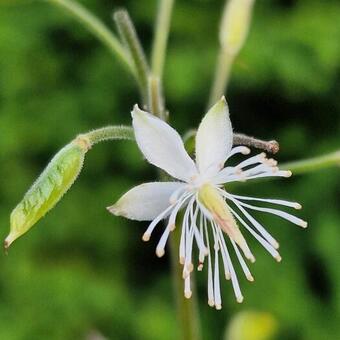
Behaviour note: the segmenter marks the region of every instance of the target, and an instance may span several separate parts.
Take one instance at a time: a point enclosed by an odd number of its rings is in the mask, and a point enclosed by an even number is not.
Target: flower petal
[[[136,104],[132,112],[134,130],[137,143],[140,149],[148,161],[152,164],[166,171],[167,173],[176,178],[184,181],[188,181],[193,176],[197,174],[197,170],[195,164],[186,151],[184,147],[183,142],[179,134],[175,130],[162,120],[146,112],[139,109]]]
[[[204,173],[209,169],[214,169],[216,172],[220,170],[227,158],[227,157],[231,150],[233,141],[233,135],[231,122],[229,118],[229,112],[227,102],[223,96],[208,112],[203,119],[198,129],[196,137],[196,160],[200,173]]]
[[[170,197],[175,191],[184,186],[184,184],[179,182],[152,182],[142,184],[133,188],[123,195],[114,205],[107,208],[113,215],[122,216],[133,220],[146,221],[152,220],[165,210],[166,208],[170,206]]]

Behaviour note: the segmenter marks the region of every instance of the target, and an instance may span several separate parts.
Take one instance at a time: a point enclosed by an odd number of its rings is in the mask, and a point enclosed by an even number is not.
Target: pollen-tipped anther
[[[164,248],[156,248],[156,254],[160,259],[163,255],[164,257],[165,252]]]
[[[142,237],[142,240],[145,242],[149,241],[151,236],[150,234],[145,232]]]

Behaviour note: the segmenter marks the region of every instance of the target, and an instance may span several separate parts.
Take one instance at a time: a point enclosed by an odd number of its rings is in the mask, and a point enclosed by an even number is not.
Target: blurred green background
[[[16,242],[7,256],[0,256],[0,339],[101,339],[178,339],[178,334],[168,256],[158,260],[154,253],[160,229],[146,245],[141,240],[145,225],[110,216],[105,208],[132,186],[155,178],[157,171],[144,161],[136,146],[130,142],[109,142],[97,146],[89,153],[81,176],[69,193],[31,232]],[[0,76],[0,213],[1,239],[9,230],[9,214],[55,152],[79,133],[108,124],[130,123],[130,110],[139,97],[133,80],[107,50],[76,22],[60,10],[42,2],[22,1],[23,5],[10,5],[14,1],[0,0]],[[340,118],[340,2],[336,0],[258,0],[249,38],[234,67],[228,97],[234,130],[266,139],[276,138],[281,144],[278,161],[287,161],[321,154],[339,148]],[[249,310],[269,313],[276,319],[279,328],[275,339],[301,340],[340,339],[340,252],[339,167],[292,178],[239,187],[239,192],[266,197],[280,197],[301,202],[304,207],[300,215],[309,222],[309,229],[303,230],[272,216],[258,216],[280,242],[283,261],[278,265],[252,238],[247,237],[258,259],[251,267],[256,283],[250,284],[239,274],[245,300],[242,305],[236,304],[229,281],[223,283],[223,310],[218,312],[208,307],[206,295],[206,271],[198,274],[198,294],[204,339],[222,339],[226,325],[236,313]],[[204,112],[212,78],[217,49],[217,29],[224,0],[178,0],[175,5],[165,72],[165,91],[173,125],[182,132],[197,125]],[[111,14],[114,9],[123,6],[129,9],[148,54],[150,50],[157,0],[82,0],[84,4],[112,27]]]

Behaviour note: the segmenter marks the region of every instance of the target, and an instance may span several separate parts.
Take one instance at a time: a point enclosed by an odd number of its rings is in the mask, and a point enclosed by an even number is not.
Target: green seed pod
[[[25,195],[22,200],[15,208],[12,212],[10,218],[10,232],[5,240],[4,244],[5,250],[9,247],[13,241],[25,233],[50,210],[52,209],[72,185],[77,178],[82,168],[86,152],[88,151],[91,146],[90,141],[84,135],[80,135],[74,140],[63,148],[56,154],[42,173]]]

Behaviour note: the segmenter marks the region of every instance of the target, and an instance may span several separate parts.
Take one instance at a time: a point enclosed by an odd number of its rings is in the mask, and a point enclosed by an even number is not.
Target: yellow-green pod
[[[25,195],[22,200],[15,208],[12,212],[10,218],[10,232],[4,243],[4,247],[8,248],[12,242],[25,233],[50,210],[52,209],[72,185],[78,176],[83,166],[85,155],[91,145],[88,139],[81,135],[63,148],[56,154],[42,173]]]

